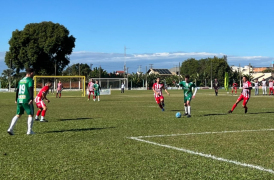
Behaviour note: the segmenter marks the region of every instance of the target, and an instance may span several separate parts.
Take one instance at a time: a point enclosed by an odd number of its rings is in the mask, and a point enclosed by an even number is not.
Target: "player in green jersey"
[[[14,135],[13,130],[15,125],[17,121],[25,111],[28,115],[28,128],[27,133],[28,135],[33,134],[34,134],[32,130],[33,120],[34,109],[33,106],[33,94],[34,82],[32,78],[34,74],[34,70],[32,68],[28,68],[27,70],[26,68],[26,76],[22,79],[19,81],[16,94],[16,99],[15,103],[17,103],[17,112],[15,116],[14,116],[12,120],[9,128],[7,131],[10,135]]]
[[[96,97],[98,97],[98,101],[100,101],[100,92],[101,88],[98,82],[98,81],[97,79],[94,85],[93,84],[94,92],[94,97],[95,95],[94,101],[96,101]]]
[[[197,89],[194,83],[193,82],[189,82],[189,75],[186,75],[185,77],[185,81],[181,81],[179,84],[182,88],[184,92],[184,101],[185,113],[184,115],[188,116],[186,117],[191,117],[191,108],[190,103],[192,98],[196,98],[195,97],[197,90]],[[193,92],[192,88],[193,90],[194,88],[194,94]]]

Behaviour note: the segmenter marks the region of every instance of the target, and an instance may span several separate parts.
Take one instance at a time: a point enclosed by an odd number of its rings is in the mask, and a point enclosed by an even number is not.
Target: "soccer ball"
[[[176,118],[181,118],[181,113],[179,112],[176,113]]]

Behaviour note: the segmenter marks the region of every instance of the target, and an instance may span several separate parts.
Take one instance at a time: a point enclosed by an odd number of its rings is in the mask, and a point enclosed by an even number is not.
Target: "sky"
[[[28,23],[39,23],[45,21],[50,21],[64,25],[76,39],[75,46],[70,57],[70,65],[78,63],[86,63],[94,68],[100,66],[109,72],[122,70],[125,63],[129,73],[136,72],[139,68],[144,72],[148,67],[169,69],[177,66],[187,59],[192,58],[198,59],[210,57],[227,55],[229,65],[243,66],[250,64],[255,67],[269,67],[274,59],[274,10],[274,1],[270,0],[173,0],[92,0],[65,0],[26,0],[22,1],[14,0],[0,0],[1,7],[0,16],[0,75],[7,67],[4,62],[5,52],[10,50],[8,42],[12,36],[12,32],[16,30],[23,30]]]

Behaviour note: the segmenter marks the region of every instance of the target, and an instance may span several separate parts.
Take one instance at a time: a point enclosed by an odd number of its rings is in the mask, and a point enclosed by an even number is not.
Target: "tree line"
[[[63,25],[48,21],[50,22],[33,23],[27,24],[23,30],[16,30],[12,32],[12,36],[8,43],[10,46],[5,55],[5,62],[9,69],[4,70],[0,78],[2,87],[7,89],[9,80],[12,87],[15,87],[18,81],[25,76],[24,70],[30,67],[35,69],[35,75],[56,75],[73,76],[77,75],[86,76],[87,79],[92,78],[123,78],[124,75],[117,75],[114,73],[109,73],[101,67],[96,67],[92,69],[89,65],[81,63],[74,64],[69,67],[70,60],[69,56],[75,47],[76,38],[70,34],[69,30]],[[182,80],[184,75],[189,74],[192,81],[196,82],[197,86],[210,86],[211,79],[218,79],[220,84],[222,85],[224,81],[224,76],[225,72],[229,73],[230,80],[229,84],[235,82],[239,83],[240,77],[240,73],[232,71],[226,61],[222,58],[213,57],[197,60],[193,58],[183,61],[180,68],[181,76],[176,75],[161,77],[167,86],[173,86],[181,80]],[[128,79],[128,86],[141,87],[147,82],[150,88],[159,75],[143,73],[144,74],[133,73],[125,75]]]

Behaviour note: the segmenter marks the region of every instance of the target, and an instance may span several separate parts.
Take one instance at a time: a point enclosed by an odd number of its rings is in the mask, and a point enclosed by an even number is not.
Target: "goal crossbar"
[[[54,79],[54,87],[55,85],[55,79],[75,79],[79,78],[79,89],[81,92],[81,96],[84,97],[85,97],[85,91],[86,87],[85,76],[35,76],[33,77],[34,83],[34,96],[36,96],[37,92],[37,81],[39,78],[44,79],[48,78],[53,79]],[[43,86],[44,86],[43,82],[42,85]],[[80,88],[81,87],[83,88]]]

